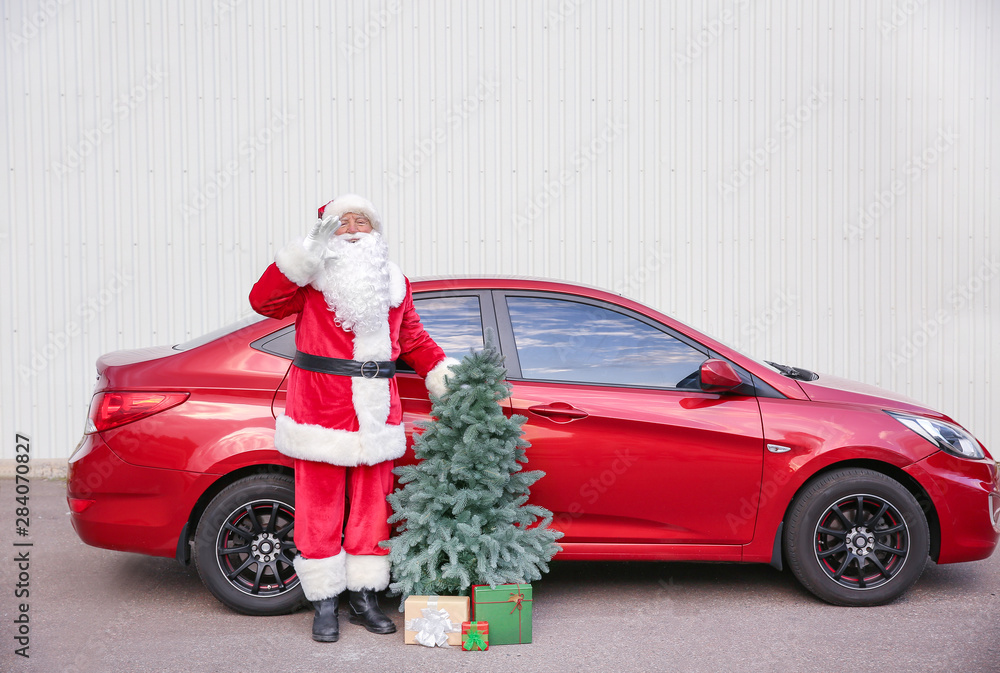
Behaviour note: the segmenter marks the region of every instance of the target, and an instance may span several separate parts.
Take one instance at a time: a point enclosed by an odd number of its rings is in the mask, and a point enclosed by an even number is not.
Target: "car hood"
[[[816,381],[797,381],[810,400],[821,402],[860,404],[903,410],[936,417],[945,417],[941,413],[928,407],[913,399],[872,385],[833,376],[821,374]]]

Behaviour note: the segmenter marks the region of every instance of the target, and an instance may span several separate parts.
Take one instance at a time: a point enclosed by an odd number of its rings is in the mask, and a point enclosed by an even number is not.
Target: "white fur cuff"
[[[280,250],[275,257],[275,262],[278,268],[287,278],[301,287],[309,284],[320,267],[322,262],[322,257],[314,254],[304,248],[302,241],[293,241]]]
[[[298,555],[293,561],[293,565],[301,583],[306,599],[310,601],[318,601],[337,596],[346,588],[346,571],[345,566],[346,552],[342,551],[335,556],[321,559],[308,559]]]
[[[344,466],[371,465],[401,457],[405,453],[406,445],[405,428],[401,425],[384,425],[355,432],[328,428],[319,425],[298,423],[282,413],[276,420],[274,442],[275,448],[289,457]]]
[[[347,554],[346,565],[347,589],[354,591],[365,589],[371,589],[375,591],[381,591],[387,588],[390,580],[390,564],[388,556],[372,555],[364,555],[358,556]]]
[[[452,357],[445,357],[442,361],[437,364],[428,374],[425,379],[425,384],[430,394],[439,397],[443,396],[447,391],[445,378],[450,373],[450,369],[459,364],[459,360]]]

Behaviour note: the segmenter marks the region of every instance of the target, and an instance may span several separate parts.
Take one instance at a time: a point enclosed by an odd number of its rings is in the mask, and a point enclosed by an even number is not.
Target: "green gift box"
[[[473,620],[489,622],[489,645],[519,644],[532,642],[532,588],[530,584],[502,584],[492,588],[488,585],[472,585]]]

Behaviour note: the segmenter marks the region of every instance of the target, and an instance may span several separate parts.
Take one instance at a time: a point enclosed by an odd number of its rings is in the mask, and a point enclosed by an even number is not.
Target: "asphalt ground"
[[[0,543],[4,551],[0,568],[0,671],[77,672],[213,671],[277,673],[291,671],[650,671],[885,672],[952,671],[971,673],[1000,670],[1000,553],[981,562],[938,566],[929,561],[917,585],[894,604],[875,608],[839,608],[822,603],[803,590],[789,573],[760,565],[635,562],[555,562],[550,573],[534,586],[534,643],[475,652],[404,645],[398,599],[383,598],[382,604],[401,632],[380,637],[347,622],[342,606],[340,642],[325,645],[310,640],[311,611],[276,617],[247,617],[228,610],[204,588],[194,568],[183,568],[173,560],[98,549],[80,543],[70,524],[63,480],[31,481],[29,536],[16,536],[14,480],[0,478]],[[21,604],[27,604],[28,659],[16,654]],[[28,571],[18,568],[17,555],[29,551]],[[21,572],[28,572],[28,586],[19,588]],[[29,596],[14,596],[27,587]]]

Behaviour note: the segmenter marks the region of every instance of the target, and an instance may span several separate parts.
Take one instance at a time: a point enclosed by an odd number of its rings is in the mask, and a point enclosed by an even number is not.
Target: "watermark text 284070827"
[[[30,623],[28,598],[30,594],[30,548],[33,543],[28,540],[30,524],[30,440],[26,435],[16,433],[15,466],[15,486],[14,521],[16,534],[13,558],[17,571],[13,595],[18,602],[15,606],[13,623],[15,624],[15,654],[27,658],[30,645]]]

